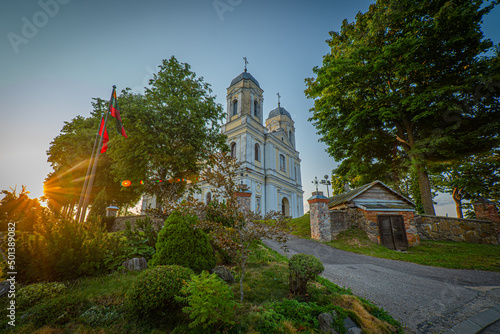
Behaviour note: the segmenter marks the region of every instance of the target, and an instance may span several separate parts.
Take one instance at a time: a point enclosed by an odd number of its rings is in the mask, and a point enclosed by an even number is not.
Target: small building
[[[391,249],[402,250],[407,250],[408,246],[413,246],[419,244],[420,240],[415,224],[415,206],[413,202],[404,196],[395,191],[380,181],[375,181],[357,188],[329,198],[328,207],[330,211],[331,223],[332,227],[336,227],[336,220],[341,219],[350,221],[350,226],[355,226],[360,228],[367,232],[368,237],[374,242],[381,244]],[[348,216],[342,219],[342,213],[344,213]]]

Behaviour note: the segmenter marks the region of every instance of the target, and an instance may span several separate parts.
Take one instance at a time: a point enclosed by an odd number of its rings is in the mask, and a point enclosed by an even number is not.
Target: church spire
[[[244,67],[244,71],[246,74],[247,70],[247,63],[248,65],[247,57],[243,57],[244,61],[244,65],[245,63]]]
[[[281,97],[278,91],[277,95],[278,99],[278,109],[280,106],[280,97]]]

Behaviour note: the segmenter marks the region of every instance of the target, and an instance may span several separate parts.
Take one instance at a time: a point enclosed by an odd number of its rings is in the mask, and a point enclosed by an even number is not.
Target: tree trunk
[[[457,217],[459,218],[463,218],[462,208],[461,201],[461,189],[454,188],[453,192],[452,197],[455,202],[456,208]]]
[[[433,203],[430,184],[429,177],[423,166],[417,163],[417,172],[422,203],[425,215],[431,215],[435,216],[435,212]]]

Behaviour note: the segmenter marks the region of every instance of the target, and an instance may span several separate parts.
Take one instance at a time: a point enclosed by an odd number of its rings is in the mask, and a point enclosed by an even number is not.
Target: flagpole
[[[109,103],[108,110],[105,117],[102,133],[100,137],[99,142],[98,148],[95,154],[95,158],[94,158],[92,170],[86,191],[84,202],[81,213],[79,218],[79,222],[83,222],[85,219],[88,203],[89,203],[96,172],[99,157],[103,142],[104,134],[106,128],[108,115],[110,113],[112,101],[116,87],[117,86],[113,85],[113,89],[111,95]]]
[[[88,166],[80,198],[77,212],[75,220],[80,221],[80,216],[85,196],[89,178],[96,148],[97,144],[98,146],[98,141],[100,134],[100,129],[99,129],[96,135],[96,136],[91,156]],[[101,119],[100,124],[102,121],[102,116]]]

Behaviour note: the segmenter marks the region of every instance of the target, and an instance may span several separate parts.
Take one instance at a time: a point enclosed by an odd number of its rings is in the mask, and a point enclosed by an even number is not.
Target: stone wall
[[[331,229],[332,236],[336,236],[339,232],[347,230],[351,228],[352,227],[352,223],[348,213],[346,210],[331,210],[329,211],[330,215]]]
[[[498,229],[500,228],[499,223],[484,220],[470,219],[464,219],[448,217],[421,215],[416,217],[416,227],[423,239],[432,240],[448,240],[452,241],[500,245]]]
[[[121,231],[125,230],[125,222],[128,221],[130,222],[132,228],[133,228],[135,223],[136,219],[144,219],[148,216],[144,215],[136,215],[134,216],[128,216],[116,217],[112,229],[111,227],[111,232],[114,232]],[[164,225],[164,219],[160,218],[150,217],[154,224],[156,230],[159,231]]]

